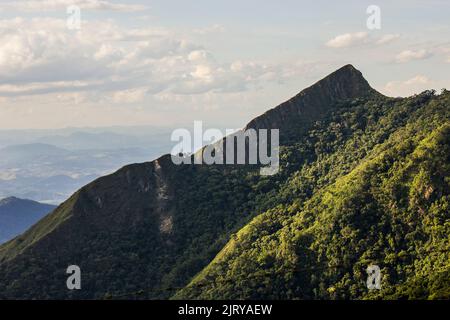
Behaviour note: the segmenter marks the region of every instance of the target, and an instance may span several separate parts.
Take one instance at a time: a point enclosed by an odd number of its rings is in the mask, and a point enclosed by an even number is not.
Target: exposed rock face
[[[160,217],[160,225],[159,229],[162,234],[169,234],[172,232],[173,224],[173,220],[172,213],[169,207],[169,202],[170,198],[168,192],[169,188],[164,176],[159,160],[155,160],[154,163],[155,168],[154,172],[156,180],[156,191],[157,195],[156,202],[156,210]]]
[[[380,95],[378,92],[371,88],[360,72],[351,65],[346,65],[313,85],[303,90],[299,94],[251,121],[245,128],[262,129],[271,129],[284,128],[293,122],[318,119],[323,114],[338,101],[366,97],[373,95]]]

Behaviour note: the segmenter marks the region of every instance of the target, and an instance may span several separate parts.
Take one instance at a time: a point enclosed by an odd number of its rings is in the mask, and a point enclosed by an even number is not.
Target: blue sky
[[[449,1],[422,1],[412,0],[382,1],[273,1],[239,0],[216,1],[72,0],[3,0],[0,4],[0,128],[57,128],[61,127],[127,125],[186,126],[199,119],[211,125],[234,128],[241,127],[253,117],[287,99],[344,64],[351,63],[363,73],[372,86],[386,95],[405,96],[431,88],[450,88],[450,27],[448,23]],[[72,4],[81,9],[81,29],[75,30],[67,28],[67,8]],[[366,25],[368,5],[380,7],[381,29],[369,30]]]

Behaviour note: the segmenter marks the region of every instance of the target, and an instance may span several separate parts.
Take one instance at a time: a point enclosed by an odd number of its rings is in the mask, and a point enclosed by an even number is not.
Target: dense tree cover
[[[450,168],[450,94],[445,91],[437,97],[430,91],[408,99],[381,102],[351,103],[341,108],[322,124],[311,130],[308,139],[287,148],[283,156],[298,167],[275,196],[280,203],[258,216],[236,234],[216,257],[187,287],[176,294],[175,298],[236,299],[275,299],[412,298],[450,298],[450,252],[449,248]],[[366,268],[372,264],[380,265],[382,277],[382,290],[369,291],[366,286]]]
[[[258,168],[243,166],[172,165],[168,156],[158,160],[159,172],[155,163],[128,166],[83,188],[54,212],[23,235],[0,247],[0,298],[126,298],[299,298],[448,298],[448,264],[449,148],[450,94],[446,90],[440,95],[428,91],[410,98],[394,99],[375,94],[334,103],[323,112],[297,122],[293,121],[281,129],[281,171],[275,176],[260,176]],[[383,291],[369,292],[365,286],[367,264],[377,264],[383,269]],[[65,286],[66,266],[78,264],[82,270],[82,291],[68,292]],[[171,226],[168,231],[161,231],[162,221]]]

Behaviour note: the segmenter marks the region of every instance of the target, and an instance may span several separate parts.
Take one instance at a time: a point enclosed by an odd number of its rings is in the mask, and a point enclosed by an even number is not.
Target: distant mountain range
[[[49,144],[58,147],[71,150],[82,149],[109,149],[132,148],[138,147],[141,148],[149,148],[153,145],[158,146],[166,145],[168,134],[173,129],[169,128],[163,128],[140,126],[134,127],[116,127],[94,128],[69,128],[61,129],[9,130],[0,130],[0,148],[12,145],[18,145],[40,143]]]
[[[0,243],[3,243],[22,233],[57,207],[55,206],[46,204],[42,204],[37,202],[13,197],[11,197],[0,200]]]
[[[430,91],[406,98],[389,98],[375,91],[354,66],[346,65],[289,100],[251,121],[246,128],[280,130],[280,171],[274,176],[260,176],[258,165],[175,165],[168,154],[150,162],[128,165],[83,187],[51,213],[22,235],[0,247],[0,298],[31,299],[367,299],[450,299],[450,253],[449,249],[450,219],[450,92],[445,90],[440,94]],[[82,275],[82,290],[69,291],[66,287],[68,265],[79,265]],[[369,267],[378,269],[380,285],[375,291],[367,285]]]
[[[129,128],[130,134],[121,133],[124,130],[116,129],[120,132],[106,131],[95,132],[87,131],[66,132],[66,130],[43,132],[39,132],[34,136],[34,131],[0,131],[0,198],[12,195],[48,203],[58,204],[65,200],[78,189],[84,185],[103,175],[111,173],[128,163],[149,161],[170,150],[169,132],[147,129],[154,134],[138,131],[145,129]],[[2,143],[10,143],[5,146],[1,147]]]

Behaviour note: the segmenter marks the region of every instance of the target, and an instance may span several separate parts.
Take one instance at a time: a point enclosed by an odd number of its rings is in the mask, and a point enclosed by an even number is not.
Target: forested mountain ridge
[[[259,171],[247,166],[174,165],[168,155],[153,162],[128,166],[111,175],[101,178],[81,189],[51,214],[23,235],[0,247],[0,298],[209,298],[273,298],[290,299],[321,298],[448,298],[448,214],[450,93],[444,90],[439,96],[430,91],[408,98],[387,98],[371,89],[358,70],[345,66],[285,103],[250,122],[247,128],[280,128],[280,172],[273,176],[260,176]],[[379,264],[383,275],[382,291],[369,291],[365,284],[367,264]],[[69,292],[65,285],[67,265],[78,264],[82,271],[83,289]]]
[[[234,236],[208,267],[203,270],[186,288],[177,293],[176,298],[235,299],[347,299],[385,298],[390,299],[406,298],[421,299],[450,298],[449,219],[450,197],[450,127],[448,109],[450,95],[446,92],[428,106],[417,119],[397,131],[384,143],[379,145],[354,169],[331,184],[318,190],[304,203],[293,197],[291,201],[277,206],[260,215]],[[366,285],[367,275],[366,268],[370,265],[379,265],[381,269],[382,290],[368,291]],[[291,180],[281,194],[292,188],[296,188],[297,180]],[[299,173],[305,178],[312,171],[306,165]],[[445,117],[444,121],[437,120],[441,114]]]

